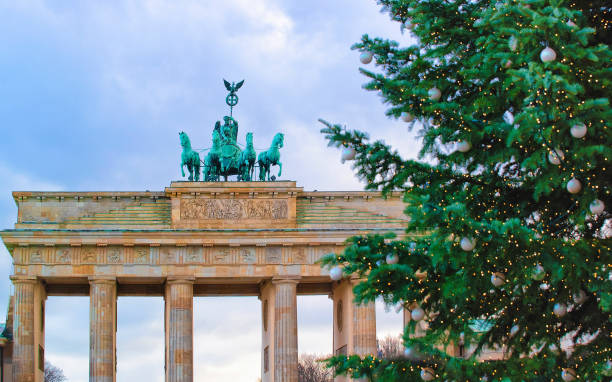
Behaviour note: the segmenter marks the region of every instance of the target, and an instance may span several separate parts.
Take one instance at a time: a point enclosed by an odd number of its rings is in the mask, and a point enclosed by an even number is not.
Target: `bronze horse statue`
[[[239,165],[241,169],[241,181],[251,181],[253,178],[254,167],[256,159],[256,152],[253,145],[253,133],[249,131],[246,135],[246,148],[242,151],[240,156]]]
[[[189,172],[188,181],[199,181],[200,173],[200,158],[198,153],[192,149],[190,140],[188,136],[185,132],[179,132],[180,139],[180,143],[183,149],[181,156],[181,170],[182,176],[185,176],[184,167],[186,165]]]
[[[284,144],[284,133],[277,133],[274,137],[271,145],[269,149],[260,153],[258,157],[259,171],[259,180],[262,181],[268,180],[269,181],[271,180],[270,171],[272,165],[278,165],[279,167],[278,177],[280,177],[282,172],[282,164],[280,161],[280,153],[279,148],[282,148]]]

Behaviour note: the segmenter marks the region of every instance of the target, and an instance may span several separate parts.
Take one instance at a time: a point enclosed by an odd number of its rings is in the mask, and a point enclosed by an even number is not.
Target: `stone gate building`
[[[193,296],[258,296],[261,301],[262,321],[261,377],[264,382],[297,382],[297,295],[324,294],[333,299],[333,353],[338,354],[370,354],[376,352],[376,322],[374,305],[353,305],[352,286],[357,280],[330,281],[328,271],[315,262],[324,254],[341,251],[347,237],[377,231],[394,231],[401,235],[406,223],[400,194],[393,194],[385,199],[375,192],[307,192],[290,181],[269,182],[174,182],[162,192],[13,192],[19,215],[15,227],[0,232],[2,238],[14,260],[14,295],[11,299],[6,326],[1,337],[3,382],[43,382],[45,339],[45,301],[48,296],[90,296],[90,341],[89,364],[90,382],[114,382],[116,373],[116,302],[118,296],[163,296],[165,303],[165,366],[166,382],[193,381]]]

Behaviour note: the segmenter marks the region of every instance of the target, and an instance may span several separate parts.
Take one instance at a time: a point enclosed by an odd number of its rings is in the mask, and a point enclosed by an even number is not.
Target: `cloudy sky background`
[[[180,176],[178,131],[187,131],[195,148],[209,147],[212,127],[227,111],[222,77],[232,81],[246,79],[235,114],[240,124],[239,142],[247,131],[254,132],[255,148],[267,148],[275,132],[285,132],[285,146],[282,150],[283,178],[295,180],[307,190],[362,190],[349,165],[340,163],[338,150],[326,147],[317,117],[370,132],[372,137],[392,142],[406,157],[415,155],[417,140],[404,123],[386,118],[378,95],[360,89],[366,78],[358,73],[358,52],[348,49],[363,33],[393,38],[407,45],[413,42],[380,12],[374,0],[326,0],[122,1],[84,1],[0,0],[0,228],[10,228],[16,219],[16,209],[10,193],[14,190],[161,190]],[[198,381],[256,381],[260,370],[260,302],[254,297],[195,299],[195,376]],[[118,381],[163,381],[163,307],[161,298],[120,298],[118,302]],[[47,303],[47,359],[63,369],[71,382],[88,380],[88,298],[50,298]],[[324,353],[331,351],[331,301],[325,296],[299,297],[299,352]],[[0,312],[5,312],[10,289],[11,258],[3,245],[0,249]],[[401,331],[401,317],[378,306],[378,337]]]

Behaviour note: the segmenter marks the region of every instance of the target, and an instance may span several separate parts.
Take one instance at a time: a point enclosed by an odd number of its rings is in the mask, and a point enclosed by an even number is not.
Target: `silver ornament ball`
[[[372,61],[373,57],[373,55],[371,52],[365,51],[360,54],[360,62],[367,65],[368,64]]]
[[[552,48],[548,47],[546,47],[541,51],[540,55],[541,61],[546,63],[554,61],[556,58],[556,53]]]
[[[565,159],[564,154],[560,149],[557,148],[553,150],[555,151],[550,151],[548,155],[548,160],[551,164],[556,165],[560,165],[563,160]]]
[[[503,273],[497,272],[492,275],[491,276],[491,282],[495,287],[499,287],[503,285],[505,282],[505,276]]]
[[[419,321],[420,321],[425,317],[425,313],[423,309],[420,307],[415,307],[415,308],[411,310],[411,319],[418,322]]]
[[[569,193],[575,194],[581,191],[582,187],[581,183],[578,179],[574,178],[573,178],[567,183],[566,187]]]
[[[421,378],[425,381],[430,381],[434,379],[435,378],[435,374],[434,370],[428,367],[424,368],[422,368],[420,374]]]
[[[532,275],[531,276],[533,280],[539,281],[543,280],[546,275],[546,273],[542,265],[538,264],[537,264],[532,271]]]
[[[350,147],[344,147],[341,154],[341,162],[343,163],[348,160],[349,161],[354,160],[356,156],[356,152],[354,148]]]
[[[441,90],[436,87],[434,87],[428,90],[428,95],[430,100],[435,101],[439,100],[441,96]]]
[[[465,251],[472,251],[475,247],[475,240],[471,238],[465,237],[463,237],[460,242],[460,244],[461,248]]]
[[[457,142],[457,150],[464,153],[470,151],[472,147],[471,143],[467,141],[461,141]]]
[[[605,210],[605,206],[604,202],[598,199],[594,199],[591,203],[590,202],[589,209],[593,215],[597,215],[601,214]]]
[[[556,303],[553,307],[553,313],[558,317],[563,317],[567,312],[567,306],[564,304],[560,303]]]
[[[581,123],[580,124],[576,124],[572,126],[570,130],[570,134],[575,138],[583,138],[587,133],[587,128],[585,124]]]
[[[343,273],[342,269],[338,266],[334,266],[330,271],[330,278],[335,281],[341,280],[342,278]]]
[[[386,257],[386,262],[391,265],[396,264],[399,262],[399,258],[397,254],[388,254]]]
[[[405,122],[412,122],[414,119],[415,118],[411,113],[407,112],[402,112],[401,115],[401,119]]]

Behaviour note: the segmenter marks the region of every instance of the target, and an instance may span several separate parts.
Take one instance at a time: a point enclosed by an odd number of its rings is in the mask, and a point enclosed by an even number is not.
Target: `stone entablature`
[[[15,229],[58,229],[81,230],[108,229],[137,230],[158,229],[215,229],[328,228],[401,228],[405,225],[404,206],[398,193],[393,193],[384,198],[377,192],[354,191],[350,192],[330,191],[305,192],[293,182],[174,182],[162,192],[14,192],[13,196],[19,210]]]

